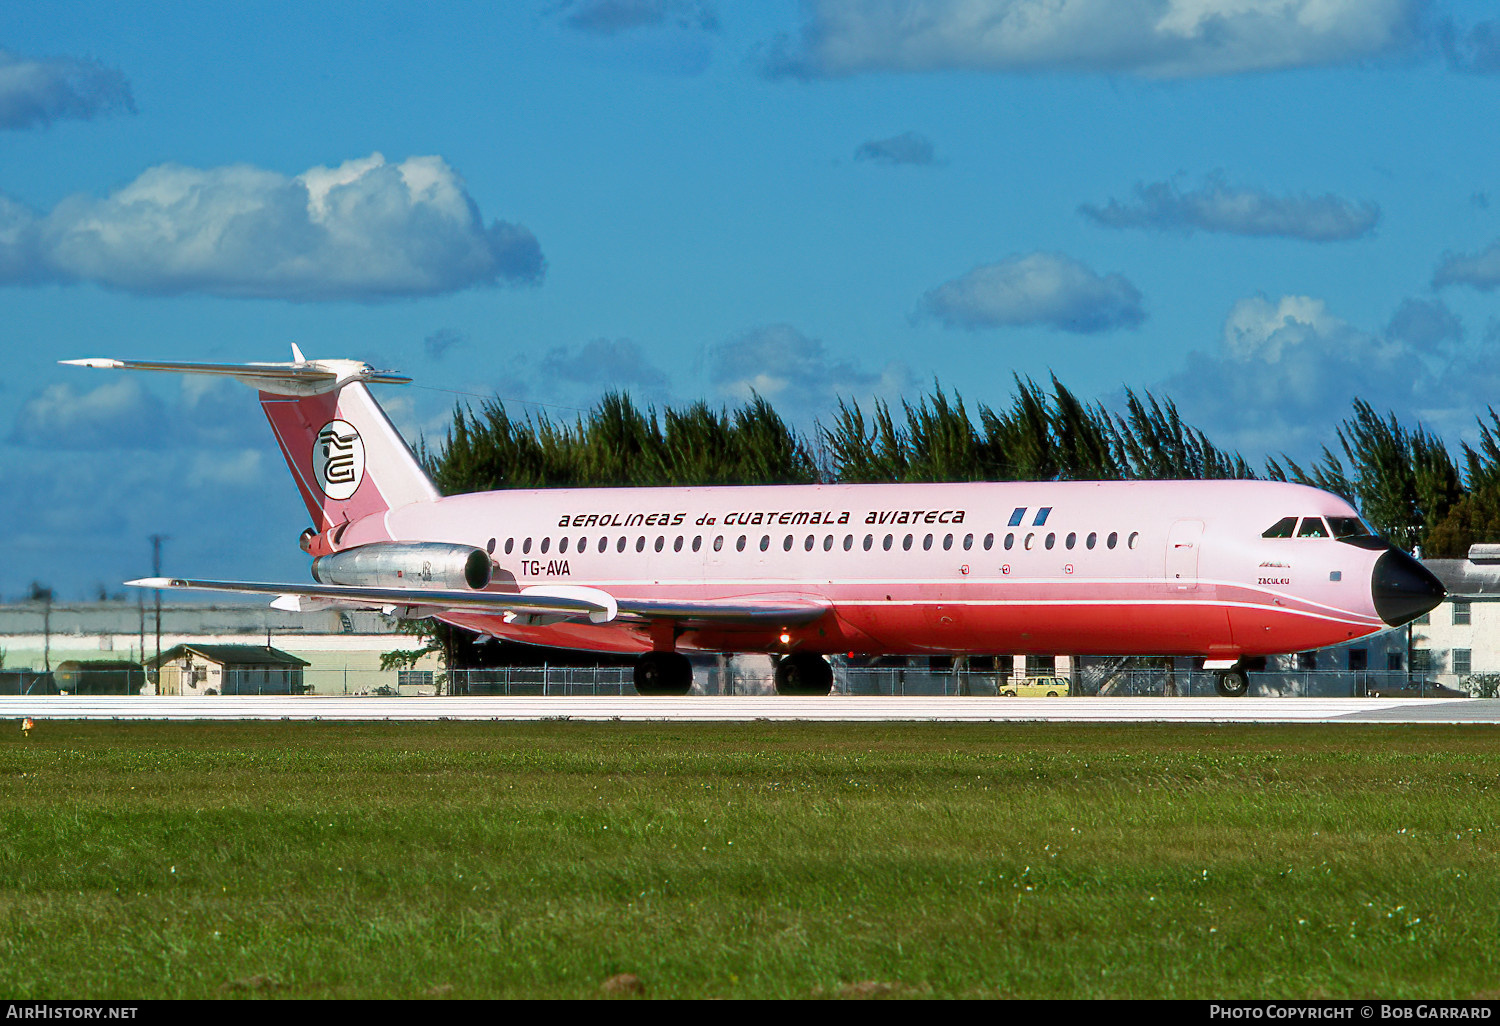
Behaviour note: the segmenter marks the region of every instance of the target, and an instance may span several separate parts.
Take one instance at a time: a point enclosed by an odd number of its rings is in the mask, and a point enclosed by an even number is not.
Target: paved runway
[[[694,697],[672,698],[606,697],[366,698],[358,697],[218,697],[54,696],[32,698],[5,696],[0,697],[0,719],[239,720],[431,721],[435,720],[530,721],[565,719],[583,721],[853,721],[868,722],[937,721],[960,722],[1039,721],[1068,722],[1259,722],[1500,723],[1500,700],[1449,699],[1191,698],[1004,698],[966,697]]]

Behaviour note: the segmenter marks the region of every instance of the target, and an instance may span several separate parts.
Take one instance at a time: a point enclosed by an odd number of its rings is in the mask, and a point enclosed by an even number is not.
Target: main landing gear
[[[691,664],[686,656],[676,652],[653,651],[642,654],[634,669],[634,684],[638,694],[645,696],[680,696],[689,694],[693,681],[693,673]]]
[[[1233,669],[1218,673],[1216,684],[1216,691],[1219,696],[1236,698],[1245,696],[1248,691],[1248,678],[1246,672],[1242,669]]]
[[[776,665],[774,673],[775,687],[778,694],[788,696],[816,696],[827,695],[832,691],[833,678],[832,667],[822,656],[809,653],[794,653],[781,658]]]

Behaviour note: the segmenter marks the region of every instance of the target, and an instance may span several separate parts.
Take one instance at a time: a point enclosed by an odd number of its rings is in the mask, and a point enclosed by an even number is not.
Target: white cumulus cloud
[[[0,129],[22,129],[48,125],[61,119],[87,119],[118,112],[133,112],[135,108],[129,85],[121,72],[96,62],[67,57],[28,58],[0,49]]]
[[[1198,189],[1182,190],[1174,182],[1140,183],[1135,188],[1135,203],[1123,203],[1112,198],[1106,206],[1084,204],[1079,209],[1085,216],[1106,227],[1175,230],[1190,234],[1193,230],[1251,236],[1276,236],[1317,242],[1342,241],[1360,237],[1373,230],[1379,218],[1379,206],[1371,202],[1355,202],[1330,194],[1276,196],[1260,190],[1230,186],[1220,172],[1214,172]]]
[[[1462,325],[1440,300],[1410,298],[1401,303],[1383,329],[1362,329],[1331,312],[1324,300],[1306,295],[1255,296],[1237,301],[1226,317],[1217,351],[1191,353],[1185,370],[1162,385],[1189,421],[1204,428],[1216,442],[1238,449],[1254,462],[1261,454],[1287,452],[1300,461],[1316,456],[1322,445],[1334,442],[1336,425],[1349,415],[1352,399],[1363,398],[1379,410],[1394,410],[1405,423],[1420,420],[1452,437],[1471,428],[1474,413],[1484,408],[1494,377],[1464,379],[1453,373],[1471,364],[1486,347],[1465,346]]]
[[[479,285],[540,282],[544,260],[536,238],[525,227],[495,220],[486,227],[462,179],[441,157],[415,157],[390,165],[379,153],[332,168],[316,167],[294,178],[246,165],[199,169],[170,164],[154,167],[104,199],[80,195],[64,199],[48,215],[35,215],[14,202],[0,200],[0,282],[85,281],[142,294],[204,293],[221,296],[316,301],[381,299],[438,294]]]
[[[666,374],[651,361],[639,344],[629,339],[601,339],[590,340],[575,352],[566,347],[556,347],[548,351],[540,366],[540,375],[550,385],[560,381],[604,391],[621,390],[650,401],[665,401],[670,391],[670,382]]]
[[[923,72],[961,69],[1000,72],[1071,70],[1129,73],[1158,77],[1203,76],[1350,63],[1413,46],[1423,0],[808,0],[798,36],[778,38],[770,47],[763,68],[772,76],[829,77],[871,72]]]
[[[852,398],[863,402],[873,398],[895,399],[914,384],[908,369],[898,362],[889,362],[875,371],[829,353],[822,340],[809,337],[790,325],[777,324],[757,328],[712,347],[708,367],[710,381],[721,396],[735,403],[743,402],[758,394],[768,400],[785,418],[803,422],[833,409],[839,398]]]
[[[1074,333],[1091,333],[1139,326],[1145,319],[1140,292],[1120,274],[1099,275],[1079,261],[1060,253],[1034,252],[976,268],[925,293],[921,309],[949,326],[975,330],[1006,326],[1039,324]]]
[[[1491,291],[1500,286],[1500,240],[1496,240],[1485,249],[1475,254],[1445,254],[1434,275],[1432,284],[1436,288],[1454,284],[1467,285],[1485,292]]]

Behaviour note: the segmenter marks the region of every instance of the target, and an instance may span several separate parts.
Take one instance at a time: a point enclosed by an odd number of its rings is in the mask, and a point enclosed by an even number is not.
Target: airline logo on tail
[[[321,490],[331,499],[342,500],[352,497],[363,479],[365,467],[365,451],[363,442],[356,428],[345,420],[332,420],[324,425],[313,442],[312,461],[315,478]]]

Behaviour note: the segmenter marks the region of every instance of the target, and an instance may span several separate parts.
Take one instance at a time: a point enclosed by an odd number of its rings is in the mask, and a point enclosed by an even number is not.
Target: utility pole
[[[156,659],[157,694],[160,695],[161,621],[161,589],[154,589]],[[159,577],[161,573],[161,544],[168,536],[153,533],[150,537],[153,551],[153,576]]]

